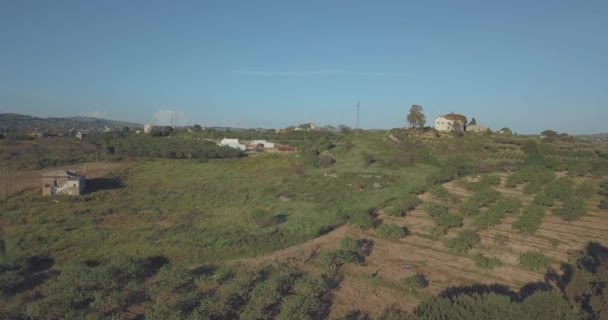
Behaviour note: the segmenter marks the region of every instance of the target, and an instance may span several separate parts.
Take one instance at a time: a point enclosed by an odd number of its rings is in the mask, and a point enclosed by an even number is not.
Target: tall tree
[[[411,128],[423,128],[425,124],[426,120],[426,118],[423,112],[423,110],[422,106],[418,105],[412,105],[410,109],[409,113],[406,118],[408,123],[409,123]]]

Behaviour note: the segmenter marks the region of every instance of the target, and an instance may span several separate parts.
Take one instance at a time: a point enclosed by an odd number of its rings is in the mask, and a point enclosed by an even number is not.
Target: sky
[[[356,124],[356,106],[359,101],[361,128],[390,128],[406,126],[405,117],[412,104],[422,105],[429,125],[436,116],[455,111],[494,129],[509,127],[520,133],[537,133],[547,128],[574,134],[608,132],[608,1],[491,1],[382,1],[296,0],[138,1],[60,1],[1,0],[0,5],[0,111],[43,116],[92,116],[143,123],[168,124],[172,117],[176,125],[188,125],[280,128],[310,122],[320,125]]]

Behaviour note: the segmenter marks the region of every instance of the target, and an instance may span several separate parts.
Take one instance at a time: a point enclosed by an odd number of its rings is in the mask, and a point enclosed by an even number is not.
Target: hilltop
[[[103,119],[92,117],[77,116],[73,117],[50,117],[46,118],[10,113],[0,113],[0,128],[5,128],[10,131],[27,131],[50,132],[67,132],[71,130],[82,130],[99,131],[120,129],[124,127],[135,128],[144,127],[141,124],[123,121]]]

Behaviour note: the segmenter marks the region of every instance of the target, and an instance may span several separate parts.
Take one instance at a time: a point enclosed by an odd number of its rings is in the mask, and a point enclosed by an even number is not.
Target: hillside
[[[0,129],[6,129],[10,131],[28,131],[49,132],[60,133],[67,132],[71,130],[79,130],[102,131],[107,128],[112,129],[120,129],[124,127],[137,128],[144,127],[140,124],[128,122],[80,116],[60,118],[52,117],[46,118],[10,113],[0,113]]]
[[[179,133],[169,137],[117,136],[115,153],[106,159],[129,155],[128,162],[123,161],[105,176],[92,176],[85,196],[42,198],[38,188],[23,188],[0,199],[0,237],[4,256],[0,261],[0,270],[5,270],[0,292],[0,318],[57,319],[68,313],[74,318],[173,319],[402,319],[407,312],[417,319],[438,319],[437,314],[461,314],[455,319],[519,319],[531,309],[540,311],[533,319],[574,319],[578,310],[591,319],[601,312],[603,289],[589,289],[608,269],[604,264],[585,271],[589,261],[605,261],[608,244],[606,210],[608,199],[608,161],[604,145],[585,142],[544,142],[536,138],[494,135],[434,136],[411,130],[393,130],[389,132],[327,133],[246,133],[270,141],[288,140],[299,149],[298,153],[258,153],[216,160],[174,156],[185,151],[169,147],[194,148],[208,132]],[[488,317],[484,308],[472,307],[478,300],[490,299],[493,310],[508,311],[512,316]],[[575,293],[580,288],[598,303],[583,310]],[[124,148],[119,145],[146,146],[162,152],[139,155],[135,147]],[[483,313],[465,316],[456,309],[460,306]],[[12,177],[36,173],[19,171],[11,173],[11,181],[24,181]],[[584,278],[571,281],[570,273]],[[451,299],[465,299],[453,305]],[[471,299],[468,294],[483,293]]]

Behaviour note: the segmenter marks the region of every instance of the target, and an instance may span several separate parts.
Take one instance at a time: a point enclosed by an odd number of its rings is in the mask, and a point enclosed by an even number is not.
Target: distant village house
[[[58,170],[44,173],[42,177],[42,196],[59,195],[72,195],[77,196],[82,194],[85,190],[86,180],[84,176],[80,175],[76,172],[72,171]]]
[[[435,122],[434,126],[435,130],[442,132],[466,132],[467,117],[463,115],[451,113],[444,115],[435,118]]]
[[[89,133],[88,131],[79,131],[76,133],[76,137],[77,139],[81,139],[86,137],[90,134]]]
[[[146,134],[150,134],[152,132],[153,128],[154,127],[150,124],[145,124],[144,127],[144,133]]]

